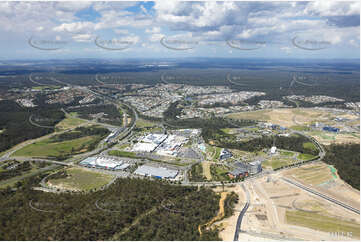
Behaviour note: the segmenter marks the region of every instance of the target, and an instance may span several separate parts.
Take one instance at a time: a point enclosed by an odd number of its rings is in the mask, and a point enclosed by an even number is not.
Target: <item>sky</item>
[[[281,2],[237,2],[225,1],[187,2],[167,0],[166,1],[130,2],[90,2],[86,1],[66,2],[0,2],[0,59],[61,59],[84,58],[157,58],[198,57],[246,58],[288,58],[317,59],[360,58],[360,1],[347,2],[343,1]]]

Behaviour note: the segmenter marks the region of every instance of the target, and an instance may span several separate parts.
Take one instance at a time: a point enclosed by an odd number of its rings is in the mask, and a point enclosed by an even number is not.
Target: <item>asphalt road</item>
[[[249,207],[250,203],[250,196],[248,191],[245,187],[243,183],[242,186],[241,184],[242,188],[245,192],[247,197],[247,201],[244,207],[240,213],[237,220],[235,233],[234,236],[234,241],[238,241],[239,237],[239,233],[241,232],[241,225],[243,217]]]

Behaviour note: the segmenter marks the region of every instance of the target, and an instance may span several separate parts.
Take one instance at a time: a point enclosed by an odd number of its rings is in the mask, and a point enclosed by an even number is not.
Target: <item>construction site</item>
[[[221,229],[220,235],[223,240],[233,240],[236,232],[237,219],[247,203],[249,207],[243,216],[238,239],[240,241],[248,240],[259,241],[282,240],[318,240],[337,241],[360,240],[360,219],[359,215],[360,193],[341,180],[334,169],[322,162],[297,168],[293,168],[259,178],[249,179],[244,184],[244,189],[239,185],[223,188],[227,192],[234,192],[238,195],[239,201],[235,206],[233,215],[216,223]],[[297,186],[297,184],[304,186],[331,199],[337,200],[338,204]],[[342,204],[355,209],[351,210],[342,206]]]

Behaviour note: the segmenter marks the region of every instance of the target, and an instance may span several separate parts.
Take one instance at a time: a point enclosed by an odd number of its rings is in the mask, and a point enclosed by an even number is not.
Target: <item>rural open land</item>
[[[243,219],[241,226],[242,231],[239,235],[239,240],[268,241],[284,239],[293,240],[359,240],[360,236],[360,220],[359,215],[305,191],[284,181],[282,178],[286,177],[295,181],[299,182],[340,201],[359,209],[359,192],[349,186],[339,179],[336,172],[324,163],[318,162],[318,163],[299,168],[295,168],[272,174],[265,177],[253,179],[244,183],[250,195],[250,205]],[[237,218],[246,201],[246,196],[240,186],[225,188],[228,192],[234,191],[239,197],[239,202],[235,207],[235,211],[234,215],[219,222],[223,229],[220,233],[221,238],[228,241],[233,240]]]

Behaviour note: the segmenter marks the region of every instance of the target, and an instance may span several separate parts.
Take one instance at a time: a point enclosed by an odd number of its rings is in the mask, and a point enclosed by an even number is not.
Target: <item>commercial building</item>
[[[139,142],[141,143],[136,143],[133,147],[132,151],[139,152],[153,152],[158,146],[158,144],[152,143],[143,143]]]
[[[168,135],[162,134],[149,134],[140,139],[140,141],[133,146],[132,151],[139,152],[153,152],[159,145],[163,143],[166,138],[167,140]]]
[[[260,160],[258,160],[248,163],[249,171],[249,173],[253,175],[254,174],[256,174],[262,171],[262,164]]]
[[[173,179],[178,175],[179,171],[177,170],[170,169],[163,167],[155,167],[147,165],[143,165],[139,167],[138,167],[134,173],[135,174],[145,176],[153,177],[161,179],[165,178],[172,179]]]
[[[220,160],[227,159],[232,157],[232,153],[227,149],[225,149],[223,148],[220,153],[220,157],[219,158]]]
[[[187,138],[183,136],[175,135],[169,135],[165,141],[160,145],[159,146],[157,150],[157,154],[162,155],[176,156],[179,150],[182,146],[184,144],[188,141],[188,138]]]
[[[163,134],[149,134],[145,136],[141,141],[141,142],[146,143],[151,143],[158,144],[158,145],[162,143],[167,137],[167,135]]]
[[[234,164],[235,169],[228,173],[228,176],[232,179],[243,177],[247,177],[249,174],[253,175],[258,173],[262,171],[262,168],[261,161],[257,160],[249,163],[238,162]]]
[[[78,163],[81,165],[87,167],[102,169],[115,170],[122,170],[127,168],[130,166],[129,164],[124,162],[121,160],[116,159],[108,157],[89,157]]]
[[[232,171],[228,173],[228,176],[232,179],[240,178],[243,177],[247,177],[248,175],[249,174],[247,169],[246,169],[239,168],[235,169]]]
[[[330,132],[335,132],[335,133],[339,132],[339,128],[329,127],[331,126],[326,126],[322,128],[324,129],[322,130]]]
[[[139,142],[134,145],[132,149],[132,151],[137,152],[155,152],[155,150],[158,155],[171,156],[177,156],[178,153],[181,147],[190,139],[184,136],[171,134],[170,135],[162,134],[148,134],[139,140]]]

